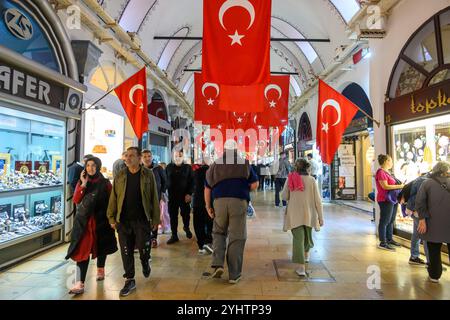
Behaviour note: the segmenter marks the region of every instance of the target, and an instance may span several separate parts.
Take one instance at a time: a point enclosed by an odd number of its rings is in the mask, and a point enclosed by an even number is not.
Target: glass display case
[[[64,220],[64,194],[65,142],[66,130],[65,121],[53,119],[0,106],[0,248],[7,246],[18,241],[28,239],[62,225]]]
[[[392,133],[393,140],[392,147],[392,152],[394,163],[393,171],[395,176],[403,182],[407,183],[414,180],[422,173],[429,172],[438,161],[450,161],[450,146],[449,142],[450,134],[450,115],[444,115],[425,120],[411,122],[392,126]],[[396,222],[396,228],[407,233],[412,233],[413,221],[411,218],[402,216],[401,210],[398,210]]]

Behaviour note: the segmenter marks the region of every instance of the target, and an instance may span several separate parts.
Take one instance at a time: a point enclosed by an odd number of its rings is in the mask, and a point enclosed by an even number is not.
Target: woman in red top
[[[393,166],[392,158],[388,155],[384,155],[380,154],[378,157],[378,161],[380,165],[375,177],[377,190],[377,201],[380,207],[380,219],[378,229],[380,243],[377,248],[391,251],[395,251],[395,247],[400,247],[400,244],[393,240],[393,231],[398,205],[397,203],[395,204],[388,200],[388,192],[392,190],[402,189],[404,184],[396,184],[396,179],[390,174],[389,170],[391,170]]]
[[[91,254],[93,259],[97,258],[97,281],[104,280],[105,274],[104,269],[107,255],[116,252],[118,249],[114,230],[111,228],[106,216],[106,212],[108,205],[109,197],[112,187],[110,182],[101,174],[100,169],[102,165],[100,158],[93,157],[86,161],[85,168],[76,187],[73,198],[74,203],[77,205],[77,212],[75,216],[73,228],[71,234],[71,241],[66,258],[70,258],[77,262],[77,282],[74,288],[71,289],[69,293],[74,294],[79,294],[84,293],[84,284]]]

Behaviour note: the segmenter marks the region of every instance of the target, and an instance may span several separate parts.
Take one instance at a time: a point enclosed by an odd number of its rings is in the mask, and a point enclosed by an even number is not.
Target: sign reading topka
[[[60,108],[62,103],[64,103],[64,88],[58,86],[26,73],[0,63],[0,92],[4,92],[18,97],[37,102],[53,107]]]

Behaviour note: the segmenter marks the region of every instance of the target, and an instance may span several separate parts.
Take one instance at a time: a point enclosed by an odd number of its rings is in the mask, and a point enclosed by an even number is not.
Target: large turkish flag
[[[342,136],[344,132],[358,111],[358,107],[345,97],[321,80],[319,80],[319,99],[317,121],[317,146],[320,151],[322,161],[330,165],[333,160],[334,155],[341,142]]]
[[[226,122],[226,112],[219,110],[219,98],[221,95],[221,88],[218,84],[210,82],[205,81],[200,73],[194,73],[195,99],[194,121],[200,121],[206,125],[218,124]]]
[[[271,126],[276,127],[287,125],[288,117],[289,98],[290,80],[290,76],[271,76],[270,81],[265,84],[263,92],[263,102],[264,108],[262,112],[258,114],[257,123],[269,127]]]
[[[203,31],[202,54],[202,67],[203,75],[208,81],[225,85],[248,85],[269,82],[270,72],[270,44],[271,12],[272,0],[203,0]]]
[[[114,89],[125,111],[137,137],[141,140],[143,133],[148,131],[149,118],[148,115],[148,109],[146,71],[145,67],[132,76],[120,85]]]

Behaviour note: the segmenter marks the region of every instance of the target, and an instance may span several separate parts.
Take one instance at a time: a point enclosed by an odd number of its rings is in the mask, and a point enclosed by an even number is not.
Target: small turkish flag
[[[194,121],[200,121],[204,124],[209,125],[213,125],[222,123],[226,121],[226,112],[219,110],[219,98],[221,94],[221,88],[218,84],[210,82],[205,81],[200,73],[194,73],[195,98],[195,102]]]
[[[146,71],[145,67],[132,76],[120,85],[114,89],[126,113],[136,135],[141,140],[143,133],[147,132],[149,122],[148,109]]]
[[[268,82],[270,75],[270,44],[271,12],[272,0],[203,0],[203,23],[202,64],[203,76],[209,81],[226,85],[248,85]]]
[[[345,97],[321,80],[319,80],[319,99],[317,121],[317,146],[320,151],[322,161],[330,165],[333,160],[334,155],[341,142],[342,135],[358,111],[358,107]]]

